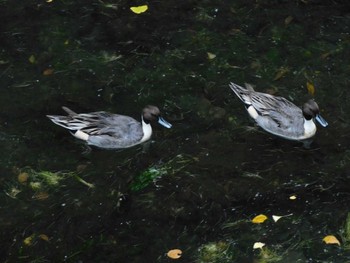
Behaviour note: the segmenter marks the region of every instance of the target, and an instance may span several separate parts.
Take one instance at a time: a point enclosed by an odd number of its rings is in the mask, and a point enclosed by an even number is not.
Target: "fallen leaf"
[[[25,172],[21,172],[18,176],[17,178],[19,183],[23,184],[27,182],[29,177],[29,174]]]
[[[261,214],[257,216],[252,219],[252,223],[254,223],[258,224],[263,223],[266,219],[267,221],[267,216],[263,215],[265,214]]]
[[[140,14],[148,10],[148,5],[144,5],[140,6],[130,7],[130,10],[135,13],[138,14]]]
[[[289,17],[285,18],[284,23],[285,21],[285,25],[289,25],[293,20],[294,18],[291,16],[287,16]]]
[[[49,237],[48,236],[44,234],[40,234],[38,237],[43,240],[48,242],[49,241]]]
[[[315,91],[315,87],[314,86],[311,82],[307,81],[307,84],[306,84],[308,92],[310,95],[314,96]]]
[[[272,216],[273,220],[276,222],[280,219],[284,217],[287,217],[293,215],[292,213],[290,214],[281,216],[273,215]]]
[[[277,72],[273,80],[275,81],[280,79],[286,75],[289,71],[289,69],[284,67],[281,67]]]
[[[34,235],[30,235],[32,236],[26,237],[23,241],[24,245],[29,246],[31,246],[33,242]]]
[[[179,259],[181,257],[182,253],[183,252],[179,249],[171,249],[173,250],[169,250],[167,254],[168,257],[172,259]]]
[[[295,195],[293,195],[288,198],[291,200],[296,200],[297,198],[297,196]]]
[[[253,246],[253,249],[262,249],[265,245],[265,243],[259,242],[255,242]]]
[[[43,72],[44,77],[45,76],[52,75],[54,71],[53,69],[49,68],[47,70],[46,68]]]
[[[272,217],[275,222],[276,222],[284,216],[277,216],[273,215]]]
[[[214,59],[216,56],[215,54],[208,52],[207,53],[209,61],[210,60]]]
[[[33,199],[42,200],[44,200],[48,198],[49,196],[50,195],[46,192],[40,192],[36,193],[33,197]]]
[[[333,235],[328,235],[324,237],[323,240],[326,244],[336,244],[340,246],[341,245],[339,240]]]
[[[31,55],[28,59],[29,62],[33,64],[36,62],[35,56],[33,55]]]

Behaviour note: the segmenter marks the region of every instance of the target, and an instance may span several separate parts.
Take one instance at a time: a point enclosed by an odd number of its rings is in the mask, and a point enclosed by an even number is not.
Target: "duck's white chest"
[[[152,128],[150,124],[146,124],[143,120],[142,123],[143,136],[140,142],[141,143],[146,141],[150,139],[152,134]]]
[[[317,129],[315,124],[313,120],[312,119],[310,120],[305,120],[304,123],[304,136],[302,136],[306,139],[311,137],[315,135],[316,131],[316,129]]]

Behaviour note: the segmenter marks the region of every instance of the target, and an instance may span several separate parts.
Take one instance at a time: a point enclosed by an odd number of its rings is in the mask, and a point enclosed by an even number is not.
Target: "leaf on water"
[[[28,61],[32,64],[34,64],[36,61],[36,59],[34,55],[31,55],[28,59]]]
[[[293,20],[294,18],[292,16],[288,16],[287,19],[286,17],[284,21],[286,26],[290,24]]]
[[[182,255],[182,251],[179,249],[173,249],[171,251],[170,249],[167,253],[167,256],[172,259],[179,259]]]
[[[47,70],[46,68],[43,72],[44,77],[45,76],[52,75],[54,71],[53,69],[49,68]]]
[[[49,3],[53,2],[53,0],[46,0],[47,3]]]
[[[144,13],[144,12],[148,10],[148,5],[144,5],[140,6],[130,7],[130,10],[135,13],[138,14]]]
[[[311,96],[314,96],[315,91],[315,87],[314,86],[311,82],[307,81],[306,85],[308,92]]]
[[[38,237],[43,240],[48,242],[49,241],[49,237],[45,234],[40,234]]]
[[[273,215],[272,217],[275,222],[276,222],[280,219],[284,217],[287,217],[292,215],[294,214],[289,214],[287,215],[279,216]]]
[[[326,244],[336,244],[340,246],[341,245],[339,240],[333,235],[328,235],[324,237],[323,240]]]
[[[68,45],[69,44],[69,40],[67,39],[64,43],[64,45]]]
[[[289,68],[283,67],[281,67],[277,72],[273,80],[275,81],[280,79],[286,75],[289,71]]]
[[[31,246],[33,243],[34,235],[30,235],[32,236],[26,237],[23,241],[24,245],[29,246]]]
[[[18,176],[17,178],[19,183],[23,184],[27,182],[29,177],[29,174],[25,172],[21,172]]]
[[[265,245],[265,243],[259,242],[255,242],[253,246],[253,249],[262,249]]]
[[[48,198],[49,196],[50,195],[46,192],[40,192],[36,193],[33,197],[33,199],[40,200],[44,200]]]
[[[297,198],[297,196],[295,195],[293,195],[288,198],[291,200],[296,200]]]
[[[207,52],[208,59],[211,60],[217,57],[216,56],[216,55],[210,52]]]
[[[261,214],[257,216],[252,219],[252,223],[254,223],[258,224],[263,223],[266,219],[267,221],[267,216],[263,214]]]
[[[273,215],[272,217],[275,222],[276,222],[284,216],[279,216]]]

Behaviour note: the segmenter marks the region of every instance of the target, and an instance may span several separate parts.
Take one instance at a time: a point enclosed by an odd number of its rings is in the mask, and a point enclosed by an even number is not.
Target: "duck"
[[[173,126],[163,118],[158,107],[151,105],[146,105],[142,111],[141,118],[141,123],[133,118],[128,116],[101,111],[88,113],[79,113],[79,114],[64,106],[62,108],[68,115],[64,116],[58,115],[47,115],[48,118],[54,123],[64,128],[69,130],[72,135],[78,139],[84,141],[89,145],[104,149],[119,149],[128,148],[140,144],[149,140],[152,134],[152,127],[150,123],[157,122],[166,128],[170,128]]]
[[[311,139],[316,133],[317,130],[314,119],[323,127],[327,127],[328,125],[327,121],[320,115],[320,111],[317,103],[312,99],[309,100],[300,108],[293,104],[293,103],[282,97],[254,91],[250,84],[246,84],[246,89],[232,82],[228,85],[237,96],[245,105],[247,111],[251,118],[263,129],[269,133],[289,140],[300,141]]]

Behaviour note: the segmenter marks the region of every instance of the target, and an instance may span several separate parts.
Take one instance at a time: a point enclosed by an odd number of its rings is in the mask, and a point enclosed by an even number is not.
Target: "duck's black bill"
[[[321,126],[326,127],[328,126],[328,122],[319,114],[317,114],[315,118],[319,123]]]
[[[158,118],[158,123],[163,126],[167,128],[171,128],[173,126],[171,124],[161,117]]]

